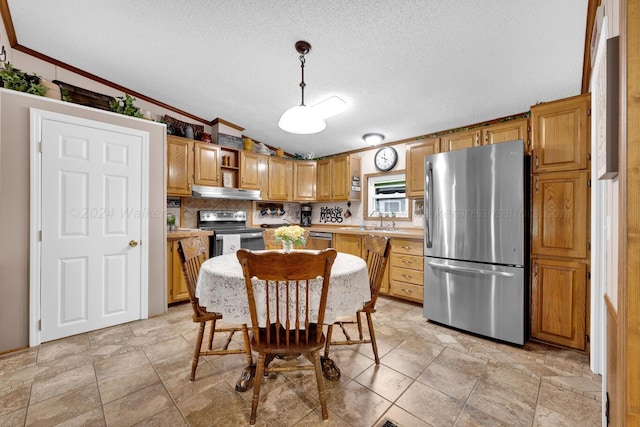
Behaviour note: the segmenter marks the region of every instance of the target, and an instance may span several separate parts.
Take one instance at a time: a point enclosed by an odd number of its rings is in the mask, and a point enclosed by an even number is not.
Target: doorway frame
[[[30,203],[29,248],[30,254],[29,273],[29,347],[41,345],[40,323],[41,315],[41,229],[42,207],[41,201],[42,155],[41,149],[42,129],[42,120],[47,119],[82,126],[92,127],[111,132],[117,132],[139,137],[142,143],[141,178],[141,244],[146,245],[149,239],[149,133],[140,130],[36,108],[30,108],[30,134],[29,138],[30,164]],[[147,245],[142,247],[140,262],[140,319],[148,319],[149,289],[148,269],[149,261]]]

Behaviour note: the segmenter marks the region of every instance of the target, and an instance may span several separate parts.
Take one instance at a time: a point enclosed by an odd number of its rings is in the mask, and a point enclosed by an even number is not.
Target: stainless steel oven
[[[258,228],[251,228],[246,226],[247,215],[246,211],[220,210],[200,210],[198,213],[197,225],[199,229],[214,231],[214,234],[210,238],[210,256],[217,256],[223,254],[223,246],[225,235],[229,236],[238,235],[239,239],[240,247],[253,250],[259,250],[264,249],[264,241],[262,235],[262,229]]]

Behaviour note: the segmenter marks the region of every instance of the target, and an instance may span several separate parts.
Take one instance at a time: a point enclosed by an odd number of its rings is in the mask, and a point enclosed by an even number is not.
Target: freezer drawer
[[[526,301],[525,268],[502,266],[425,257],[424,272],[424,316],[433,321],[489,337],[517,344],[523,345],[526,339]]]

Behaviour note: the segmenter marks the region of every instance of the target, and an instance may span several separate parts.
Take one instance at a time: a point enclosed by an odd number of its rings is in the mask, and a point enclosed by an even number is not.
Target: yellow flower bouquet
[[[292,245],[301,246],[305,245],[306,241],[304,236],[305,232],[304,228],[297,225],[293,225],[289,226],[283,226],[276,229],[274,233],[276,241],[282,241],[286,252],[288,247],[291,247]]]

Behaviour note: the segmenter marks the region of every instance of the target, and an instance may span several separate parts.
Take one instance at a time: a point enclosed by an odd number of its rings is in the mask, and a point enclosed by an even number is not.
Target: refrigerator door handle
[[[463,272],[475,273],[479,274],[500,276],[505,277],[513,277],[515,274],[507,272],[472,268],[468,267],[449,265],[430,261],[426,263],[433,267],[442,269],[447,270]]]
[[[425,164],[425,201],[424,205],[427,210],[424,216],[425,244],[427,248],[432,248],[432,244],[431,229],[433,217],[433,199],[432,195],[433,187],[433,171],[431,162],[427,161]]]

